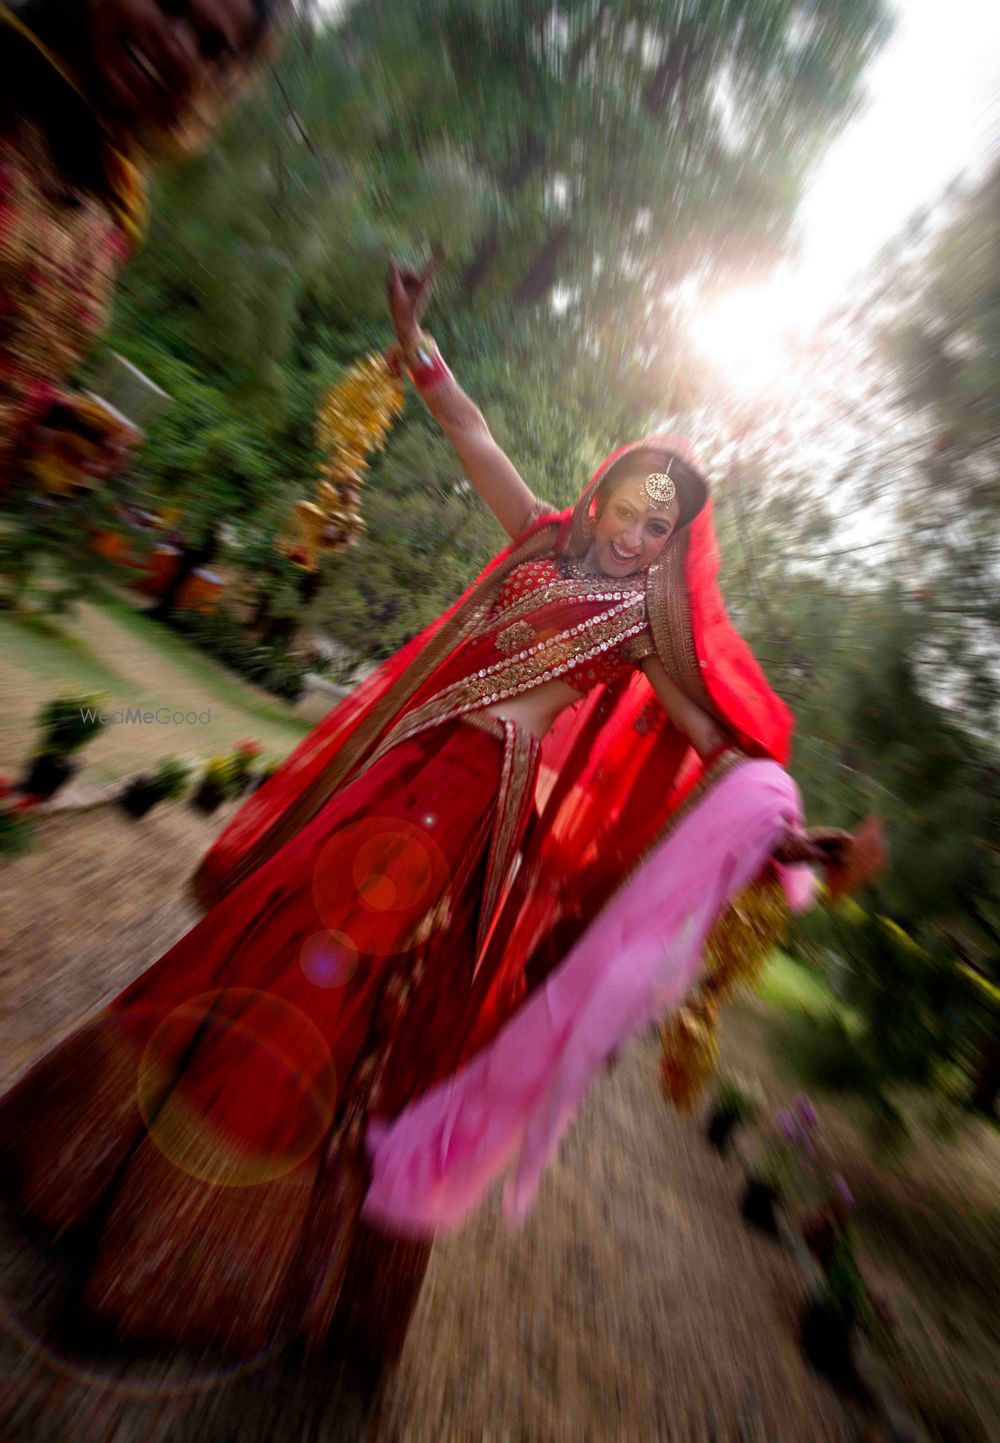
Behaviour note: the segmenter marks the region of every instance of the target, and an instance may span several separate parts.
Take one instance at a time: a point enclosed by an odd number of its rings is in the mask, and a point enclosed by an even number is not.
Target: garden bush
[[[214,656],[244,678],[293,703],[300,698],[304,689],[306,675],[310,668],[305,657],[293,652],[262,644],[249,635],[241,623],[227,610],[220,608],[214,612],[206,613],[177,610],[171,613],[171,623],[194,643]]]

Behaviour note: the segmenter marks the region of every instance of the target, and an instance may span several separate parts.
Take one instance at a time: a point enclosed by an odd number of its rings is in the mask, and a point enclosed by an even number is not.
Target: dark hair
[[[603,506],[602,497],[607,498],[626,474],[638,474],[644,465],[668,472],[676,485],[679,504],[679,513],[675,531],[692,521],[702,509],[708,497],[708,488],[704,477],[698,469],[674,453],[637,449],[623,456],[610,467],[603,478],[599,490],[599,506]]]

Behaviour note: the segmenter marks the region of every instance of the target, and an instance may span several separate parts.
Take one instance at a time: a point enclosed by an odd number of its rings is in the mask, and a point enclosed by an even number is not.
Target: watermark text
[[[89,724],[112,725],[211,725],[211,707],[201,712],[173,710],[169,707],[160,707],[152,711],[135,706],[109,710],[100,710],[93,708],[80,708],[81,720]]]

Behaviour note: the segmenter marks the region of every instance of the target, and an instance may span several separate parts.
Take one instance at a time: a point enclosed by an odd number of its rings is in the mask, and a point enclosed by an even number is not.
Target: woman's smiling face
[[[608,576],[621,577],[646,569],[658,560],[676,528],[680,509],[678,496],[665,506],[650,503],[644,493],[644,482],[650,472],[661,468],[648,459],[637,458],[635,464],[616,474],[610,485],[610,492],[603,504],[599,503],[591,551],[593,560]]]

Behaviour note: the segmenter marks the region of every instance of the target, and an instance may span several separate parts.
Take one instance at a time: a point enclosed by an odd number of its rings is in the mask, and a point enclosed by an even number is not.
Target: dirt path
[[[438,1245],[400,1369],[367,1438],[433,1443],[467,1440],[662,1440],[666,1443],[811,1443],[854,1438],[832,1393],[803,1367],[793,1333],[801,1286],[790,1262],[776,1247],[746,1232],[737,1215],[738,1174],[708,1151],[696,1126],[667,1113],[657,1094],[655,1049],[638,1045],[595,1090],[522,1232],[509,1231],[494,1199],[460,1234]],[[162,953],[194,920],[179,896],[183,878],[219,823],[177,807],[160,809],[136,825],[113,813],[49,820],[39,849],[0,871],[0,906],[14,925],[3,981],[0,1050],[7,1076]],[[276,1360],[246,1378],[193,1395],[163,1396],[203,1375],[204,1359],[135,1363],[110,1375],[98,1355],[73,1365],[39,1341],[51,1279],[34,1256],[9,1259],[3,1289],[29,1335],[4,1339],[17,1399],[4,1438],[17,1443],[325,1443],[362,1436],[362,1421],[329,1378],[295,1378]]]

